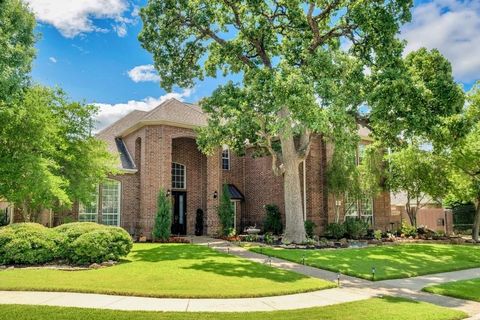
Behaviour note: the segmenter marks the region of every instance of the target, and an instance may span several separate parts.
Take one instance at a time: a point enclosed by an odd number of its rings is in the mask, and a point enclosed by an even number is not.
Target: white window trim
[[[107,180],[116,182],[117,183],[118,195],[118,217],[116,226],[118,227],[121,226],[121,221],[122,203],[121,205],[122,199],[122,185],[121,181],[116,180],[112,179],[107,179]],[[101,211],[102,217],[102,224],[104,224],[103,219],[103,198],[102,200],[102,213]],[[97,216],[97,222],[98,220],[98,214]],[[103,191],[102,193],[102,198],[103,196]]]
[[[231,153],[229,148],[228,147],[224,147],[222,150],[222,155],[221,160],[222,170],[230,170],[231,168]],[[223,166],[223,162],[226,158],[227,162],[227,167],[229,168],[225,169]],[[225,157],[224,154],[226,151],[227,155]]]
[[[186,190],[187,188],[187,166],[184,164],[176,162],[172,162],[172,166],[175,164],[182,166],[184,169],[184,174],[183,183],[184,187],[182,188],[174,187],[173,184],[173,179],[171,179],[172,181],[171,186],[173,191],[174,190]],[[173,176],[171,173],[171,178],[173,178]]]
[[[96,213],[96,218],[94,222],[97,222],[98,224],[99,206],[99,185],[97,185],[96,190],[96,210],[95,215]],[[85,212],[81,212],[83,207],[83,210],[85,207],[83,203],[79,203],[79,217],[83,214],[92,214],[91,212],[87,213]],[[80,220],[79,218],[78,220]]]

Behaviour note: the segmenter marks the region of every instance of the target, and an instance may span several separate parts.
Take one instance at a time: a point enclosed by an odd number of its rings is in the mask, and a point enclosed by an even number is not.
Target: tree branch
[[[312,141],[311,133],[312,135],[312,133],[310,129],[306,129],[304,133],[302,135],[301,134],[299,147],[297,153],[300,160],[305,160],[309,153]]]

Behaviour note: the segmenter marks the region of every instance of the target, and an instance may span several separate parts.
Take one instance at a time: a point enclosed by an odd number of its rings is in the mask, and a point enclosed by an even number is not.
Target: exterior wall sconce
[[[166,197],[169,197],[171,193],[170,189],[167,189],[166,193]]]
[[[213,196],[213,197],[215,200],[218,196],[218,192],[216,191],[214,191]]]

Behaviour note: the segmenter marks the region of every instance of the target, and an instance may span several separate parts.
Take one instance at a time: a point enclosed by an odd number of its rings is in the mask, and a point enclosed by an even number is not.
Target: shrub
[[[366,236],[368,231],[368,223],[360,219],[347,219],[344,224],[345,226],[347,236],[352,239],[358,239],[362,238]]]
[[[157,202],[157,213],[156,215],[154,229],[152,233],[154,238],[163,241],[167,241],[169,238],[171,233],[172,213],[171,203],[166,194],[163,190],[160,190],[158,195]]]
[[[36,223],[20,223],[0,228],[0,264],[40,264],[52,261],[60,256],[60,245],[64,240],[63,236],[53,230]]]
[[[340,239],[344,237],[346,233],[346,230],[344,225],[339,223],[332,223],[328,224],[325,231],[325,235],[330,238],[336,239]]]
[[[264,242],[269,245],[273,244],[274,242],[274,238],[272,233],[270,232],[268,232],[264,234]]]
[[[375,239],[377,240],[381,240],[382,238],[382,231],[380,230],[375,230],[373,234]]]
[[[307,220],[304,223],[305,231],[307,235],[307,237],[311,239],[312,238],[314,237],[314,230],[316,226],[316,225],[313,221]]]
[[[234,210],[232,202],[230,200],[228,188],[226,184],[223,187],[223,189],[220,201],[220,205],[218,211],[220,221],[222,228],[222,232],[224,236],[231,236],[235,235],[235,231],[233,227],[234,223]]]
[[[123,228],[103,225],[91,222],[78,222],[74,223],[70,223],[59,226],[54,229],[58,234],[63,235],[64,241],[59,244],[61,254],[60,257],[74,264],[85,264],[94,262],[98,263],[109,260],[119,260],[122,256],[126,256],[130,251],[133,245],[131,237]]]
[[[279,209],[277,205],[272,204],[268,204],[264,206],[264,207],[266,211],[266,218],[264,222],[264,231],[266,232],[270,232],[276,235],[280,235],[283,231],[283,226],[281,218],[281,214]]]
[[[402,221],[401,230],[401,234],[402,234],[406,237],[413,237],[417,236],[417,229],[413,226],[404,221]]]

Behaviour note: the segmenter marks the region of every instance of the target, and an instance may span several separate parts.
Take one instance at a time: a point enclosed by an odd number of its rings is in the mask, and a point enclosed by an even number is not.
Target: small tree
[[[265,205],[266,214],[266,218],[264,224],[264,231],[267,232],[272,232],[272,233],[277,235],[281,234],[283,230],[283,226],[281,218],[281,214],[279,209],[277,205],[272,204],[269,204]]]
[[[234,210],[232,202],[230,200],[229,193],[227,185],[224,185],[220,201],[220,205],[218,209],[218,213],[222,229],[222,235],[227,236],[232,235],[235,231],[233,227],[234,223]]]
[[[171,233],[172,213],[172,209],[170,200],[167,197],[166,193],[162,188],[159,192],[157,200],[157,214],[155,219],[155,223],[153,233],[153,237],[162,241],[167,241],[169,238]]]
[[[447,173],[444,168],[431,152],[419,148],[418,145],[412,144],[405,148],[393,153],[388,156],[389,164],[389,174],[388,181],[392,192],[404,192],[406,195],[405,209],[410,221],[411,225],[416,227],[416,217],[418,210],[424,206],[425,199],[430,198],[436,200],[443,194],[448,187],[449,183],[447,177]]]

